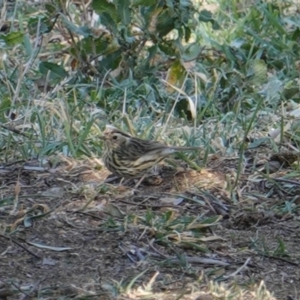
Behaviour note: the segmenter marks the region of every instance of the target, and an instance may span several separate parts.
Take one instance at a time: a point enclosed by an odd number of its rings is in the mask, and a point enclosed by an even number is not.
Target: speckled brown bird
[[[106,126],[106,128],[101,139],[103,139],[105,147],[103,157],[103,161],[108,170],[114,174],[124,178],[137,178],[142,177],[153,167],[168,156],[176,152],[191,150],[201,150],[197,147],[168,146],[156,141],[150,140],[145,140],[133,137],[128,134],[117,129],[111,126]]]

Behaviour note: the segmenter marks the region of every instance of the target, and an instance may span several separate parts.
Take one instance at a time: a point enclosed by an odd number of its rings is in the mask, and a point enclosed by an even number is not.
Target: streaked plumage
[[[104,165],[114,174],[126,178],[136,178],[144,176],[151,168],[168,156],[176,152],[188,150],[199,150],[199,147],[186,147],[168,146],[156,141],[139,139],[140,138],[135,138],[111,126],[107,126],[101,138],[105,141],[105,147],[103,157]]]

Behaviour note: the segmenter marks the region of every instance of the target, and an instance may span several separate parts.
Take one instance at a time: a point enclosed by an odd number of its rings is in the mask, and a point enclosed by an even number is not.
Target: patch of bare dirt
[[[240,187],[239,201],[233,203],[226,189],[231,168],[231,163],[224,161],[200,172],[181,170],[177,173],[165,171],[158,185],[144,183],[136,190],[116,184],[102,184],[109,173],[105,170],[95,168],[96,162],[76,163],[67,159],[64,164],[56,168],[18,165],[2,168],[0,172],[1,191],[0,210],[1,223],[0,246],[0,299],[25,299],[31,297],[42,299],[52,299],[78,297],[88,297],[92,299],[137,299],[137,293],[148,299],[174,299],[174,293],[185,295],[183,299],[215,299],[216,295],[221,295],[221,290],[216,291],[210,286],[209,281],[221,283],[232,289],[239,285],[251,289],[255,284],[260,285],[262,280],[277,299],[298,299],[300,290],[299,245],[299,219],[296,214],[275,213],[274,206],[284,205],[286,200],[279,197],[263,197],[249,190],[249,181]],[[264,299],[251,292],[238,299]],[[132,288],[144,287],[133,294]],[[247,186],[247,192],[241,190]],[[258,187],[256,182],[250,184]],[[150,296],[156,291],[156,296]]]

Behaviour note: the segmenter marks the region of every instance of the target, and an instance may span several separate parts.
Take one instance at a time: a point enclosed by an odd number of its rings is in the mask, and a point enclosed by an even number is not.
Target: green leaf
[[[35,111],[31,117],[32,119],[35,118],[36,118],[39,129],[39,135],[41,136],[42,146],[43,147],[45,147],[46,135],[46,124],[45,119],[44,119],[42,114],[36,112]]]
[[[186,7],[190,8],[192,4],[193,3],[189,0],[180,0],[180,6],[182,7]]]
[[[157,0],[133,0],[132,5],[133,6],[140,6],[138,5],[145,6],[152,6],[156,4],[157,2]]]
[[[24,34],[20,32],[12,32],[5,35],[0,35],[0,41],[1,39],[9,46],[13,46],[22,43],[24,38]]]
[[[130,36],[131,33],[128,28],[124,28],[121,33],[123,38],[124,38],[125,41],[129,44],[131,44],[136,40],[134,36]]]
[[[176,2],[171,0],[166,0],[166,4],[168,7],[169,8],[174,9],[174,3],[172,2]]]
[[[109,29],[114,35],[118,35],[119,33],[117,24],[118,22],[113,19],[110,14],[109,14],[105,12],[104,13],[100,15],[101,23]]]
[[[45,4],[45,8],[50,14],[54,14],[56,11],[56,7],[54,5],[47,3]]]
[[[24,47],[25,45],[26,54],[27,56],[31,56],[32,55],[33,47],[32,49],[32,44],[30,38],[31,37],[27,34],[25,35],[24,36]]]
[[[211,23],[214,30],[217,30],[221,28],[219,24],[213,17],[212,13],[210,11],[206,10],[202,10],[199,14],[199,21],[206,22],[206,23],[209,22]]]
[[[78,48],[84,52],[80,54],[87,55],[91,55],[91,54],[96,55],[103,54],[101,55],[106,55],[113,52],[117,51],[120,47],[116,38],[112,40],[108,38],[102,37],[96,39],[92,37],[87,37],[89,38],[85,38],[78,42]],[[72,49],[72,53],[74,52]]]
[[[167,79],[166,79],[168,83],[174,86],[180,87],[181,86],[183,81],[186,74],[186,72],[183,66],[181,65],[180,60],[176,60],[171,66],[172,67],[168,70]],[[166,89],[171,93],[174,91],[173,87],[169,86],[168,85]]]
[[[253,142],[249,143],[247,149],[251,149],[259,147],[263,145],[267,145],[265,144],[267,143],[271,140],[270,139],[269,137],[262,137],[264,138],[259,138],[254,140]]]
[[[250,76],[251,78],[252,84],[256,85],[260,85],[266,82],[267,80],[267,68],[266,63],[262,60],[261,60],[258,59],[252,62],[251,63],[248,72],[247,76]]]
[[[87,37],[90,35],[92,35],[92,33],[91,29],[87,26],[78,27],[73,23],[68,20],[64,15],[61,15],[62,22],[65,24],[66,28],[68,28],[70,31],[82,36]]]
[[[54,23],[50,21],[48,17],[46,16],[36,16],[34,17],[29,19],[28,24],[29,33],[32,34],[36,34],[39,29],[40,34],[41,33],[49,33],[53,29]]]
[[[171,41],[168,41],[166,40],[158,44],[159,50],[163,52],[165,54],[172,57],[172,56],[176,55],[176,51],[175,47]]]
[[[186,44],[188,42],[191,36],[191,29],[189,27],[185,26],[184,28],[185,32],[184,36]]]
[[[87,137],[90,132],[92,126],[95,120],[93,119],[86,123],[86,125],[84,129],[80,131],[78,141],[77,148],[76,146],[75,152],[77,153],[81,147],[84,147],[84,142],[86,141]]]
[[[175,18],[170,17],[167,11],[164,11],[158,16],[156,29],[160,37],[164,37],[166,35],[172,30],[177,28],[175,25]]]
[[[128,0],[118,0],[117,2],[117,6],[120,17],[121,15],[122,25],[128,26],[127,25],[130,23],[131,19],[131,12],[130,7],[128,3]]]
[[[266,8],[265,5],[261,6],[265,16],[267,17],[270,25],[275,28],[278,34],[282,35],[286,34],[286,31],[284,27],[281,23],[280,20],[279,16],[274,11],[270,10],[270,7],[268,7]]]
[[[68,74],[63,67],[58,65],[54,63],[48,62],[41,62],[39,66],[39,68],[40,72],[44,75],[47,75],[49,71],[50,73],[50,78],[53,79],[61,79],[65,78]]]
[[[294,97],[295,95],[299,93],[299,88],[298,86],[294,86],[294,87],[287,88],[285,87],[283,91],[283,96],[284,94],[285,99],[290,99]]]
[[[3,94],[0,103],[0,119],[2,122],[0,123],[8,121],[7,120],[7,114],[11,108],[11,98]]]
[[[114,21],[119,22],[120,20],[120,18],[117,10],[114,4],[109,2],[105,0],[93,0],[91,5],[95,12],[101,16],[104,13],[108,14]]]
[[[202,50],[203,50],[202,47],[199,47],[199,43],[197,41],[196,43],[190,44],[186,50],[185,50],[183,55],[182,58],[186,61],[190,61],[198,58]]]
[[[201,12],[200,10],[199,17],[199,21],[206,22],[210,22],[212,19],[213,21],[212,14],[210,11],[206,10],[202,10]]]

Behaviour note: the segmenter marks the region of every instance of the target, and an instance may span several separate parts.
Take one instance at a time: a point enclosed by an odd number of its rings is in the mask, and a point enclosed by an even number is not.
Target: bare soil
[[[38,167],[37,163],[4,165],[0,172],[1,191],[0,209],[0,299],[142,299],[174,299],[180,295],[185,299],[226,299],[226,289],[233,292],[238,287],[250,292],[232,299],[299,299],[300,288],[299,245],[300,238],[298,185],[271,184],[255,179],[254,173],[243,174],[235,195],[229,195],[228,176],[238,161],[234,160],[216,160],[200,172],[185,170],[178,172],[165,168],[162,177],[152,182],[145,182],[135,191],[131,185],[123,186],[115,182],[102,184],[109,173],[104,169],[96,169],[96,161],[78,162],[67,160],[56,168]],[[257,297],[259,288],[261,292],[270,293],[269,298]],[[218,283],[223,289],[216,290],[211,282]],[[288,202],[294,205],[288,209]],[[267,290],[261,285],[263,280]]]

